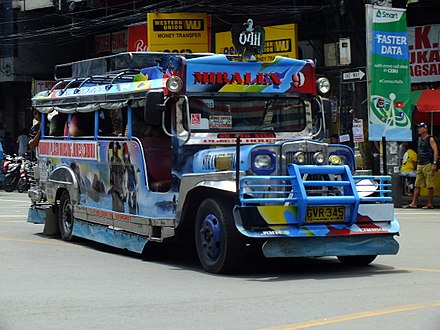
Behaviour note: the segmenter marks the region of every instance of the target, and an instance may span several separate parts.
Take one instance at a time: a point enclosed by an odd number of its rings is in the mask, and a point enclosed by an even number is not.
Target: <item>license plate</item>
[[[314,206],[307,208],[306,218],[306,222],[311,223],[316,223],[337,222],[344,222],[345,218],[345,206]]]

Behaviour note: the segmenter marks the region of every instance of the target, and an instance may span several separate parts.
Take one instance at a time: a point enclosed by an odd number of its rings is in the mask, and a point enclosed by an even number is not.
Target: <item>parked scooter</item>
[[[24,158],[19,156],[14,158],[8,163],[6,167],[5,168],[5,164],[3,167],[3,171],[7,170],[6,171],[4,184],[4,188],[6,192],[11,192],[17,188],[18,182],[20,178],[20,170],[22,165],[23,159]]]
[[[28,190],[31,186],[31,185],[35,183],[35,180],[33,172],[34,170],[34,166],[37,164],[29,160],[25,160],[20,170],[20,178],[17,184],[17,191],[21,193]]]

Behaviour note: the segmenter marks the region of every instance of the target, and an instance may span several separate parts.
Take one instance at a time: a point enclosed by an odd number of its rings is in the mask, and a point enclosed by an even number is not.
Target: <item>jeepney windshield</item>
[[[300,98],[292,97],[277,97],[265,98],[236,97],[198,98],[193,97],[189,99],[191,123],[191,129],[196,132],[211,131],[209,132],[230,131],[264,131],[264,130],[281,132],[285,131],[294,132],[302,131],[306,126],[306,111],[304,102]]]

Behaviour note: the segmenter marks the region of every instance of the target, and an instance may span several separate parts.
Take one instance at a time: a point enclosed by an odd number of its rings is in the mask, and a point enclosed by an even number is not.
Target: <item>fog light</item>
[[[329,162],[333,165],[339,165],[341,162],[341,158],[337,155],[331,155],[329,158]]]

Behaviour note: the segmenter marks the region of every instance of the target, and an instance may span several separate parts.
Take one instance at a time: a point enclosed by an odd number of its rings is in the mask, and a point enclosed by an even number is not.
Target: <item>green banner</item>
[[[369,72],[369,141],[381,141],[383,136],[388,141],[408,141],[412,140],[411,131],[411,104],[410,100],[411,92],[409,65],[408,37],[406,21],[406,10],[386,7],[379,7],[367,5],[366,15],[367,29],[367,64]]]

